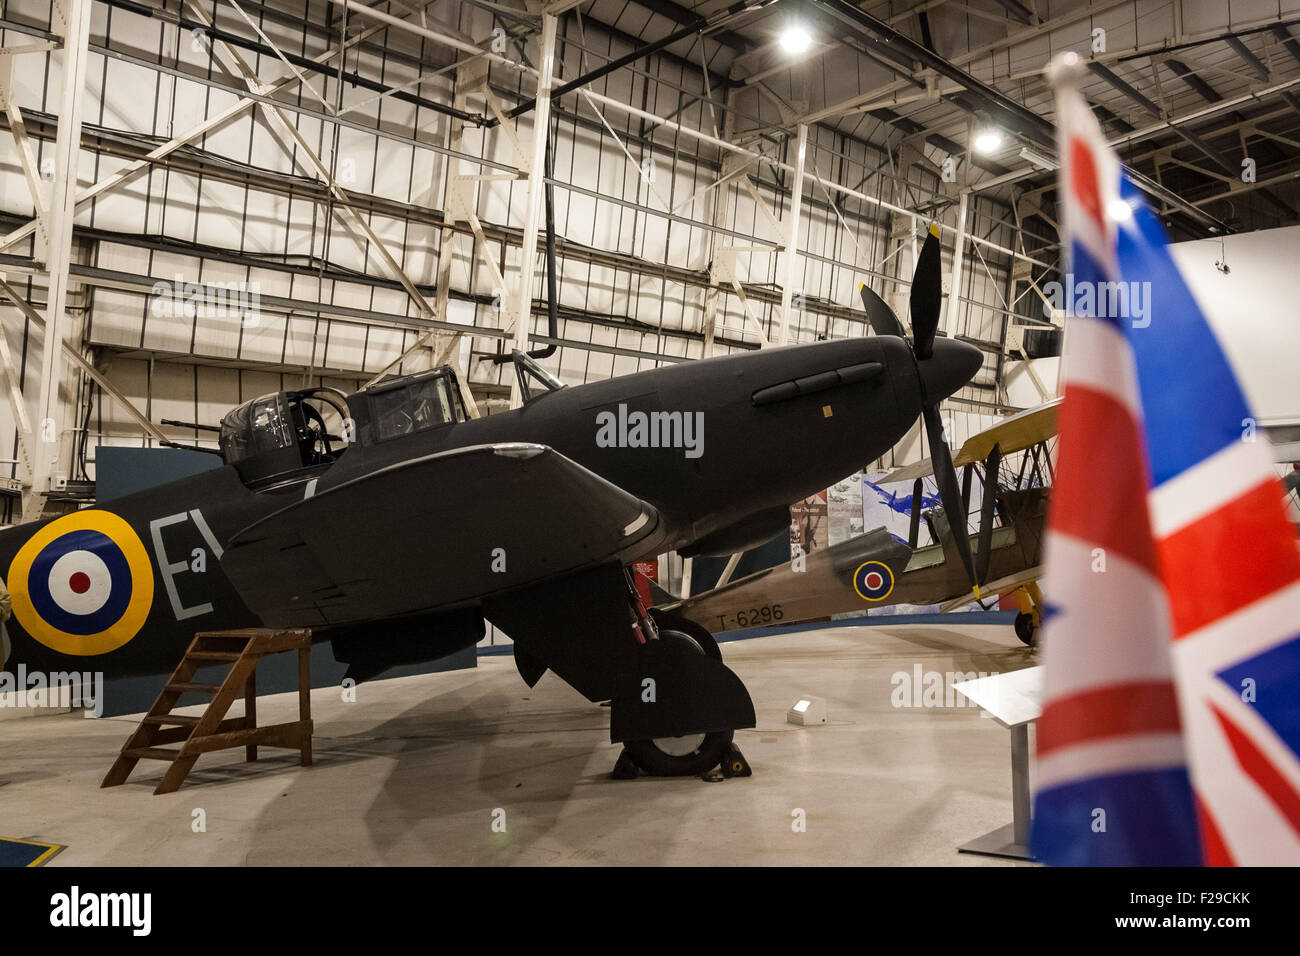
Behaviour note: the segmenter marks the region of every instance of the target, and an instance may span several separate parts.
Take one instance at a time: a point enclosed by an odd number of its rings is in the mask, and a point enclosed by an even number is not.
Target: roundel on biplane
[[[872,560],[862,564],[855,570],[853,582],[855,590],[866,601],[882,601],[891,594],[894,586],[894,574],[884,562]]]
[[[21,548],[10,565],[8,579],[14,619],[36,641],[57,652],[78,657],[106,654],[126,644],[141,630],[152,605],[154,584],[152,564],[139,537],[125,520],[107,511],[88,509],[57,518],[36,532]]]

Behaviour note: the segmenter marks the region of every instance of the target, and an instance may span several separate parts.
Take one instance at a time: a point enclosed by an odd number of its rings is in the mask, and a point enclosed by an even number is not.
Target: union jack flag
[[[1043,708],[1037,735],[1037,792],[1031,844],[1038,858],[1056,865],[1300,865],[1300,550],[1285,510],[1283,489],[1233,368],[1169,254],[1163,229],[1125,173],[1074,83],[1077,73],[1059,66],[1055,73],[1066,247],[1076,289],[1092,284],[1091,302],[1067,320],[1058,463],[1046,544],[1048,609],[1042,633],[1045,669]],[[1140,322],[1114,308],[1136,282],[1145,284],[1149,312]]]

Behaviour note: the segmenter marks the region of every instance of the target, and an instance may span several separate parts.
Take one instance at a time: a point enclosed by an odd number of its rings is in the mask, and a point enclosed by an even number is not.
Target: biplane
[[[910,502],[908,539],[903,542],[880,527],[835,545],[680,600],[660,589],[658,596],[664,609],[716,632],[823,619],[832,615],[902,604],[939,606],[944,612],[1000,597],[1016,602],[1015,632],[1022,642],[1032,645],[1040,619],[1041,597],[1036,582],[1041,573],[1043,531],[1053,472],[1052,453],[1060,399],[1021,412],[967,439],[950,461],[952,470],[961,469],[959,515],[971,514],[972,482],[978,476],[982,490],[973,534],[962,517],[959,538],[942,505],[924,491],[924,480],[936,472],[933,457],[898,468],[870,487],[896,501]],[[963,540],[972,558],[973,580],[967,575],[961,550]],[[928,527],[933,544],[919,547],[922,522]],[[911,494],[883,489],[911,481]]]

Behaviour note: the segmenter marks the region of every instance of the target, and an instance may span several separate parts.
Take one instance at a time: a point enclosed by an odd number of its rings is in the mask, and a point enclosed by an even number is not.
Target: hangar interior
[[[1300,3],[1295,0],[739,0],[6,0],[0,15],[0,307],[6,399],[0,403],[0,521],[9,526],[94,505],[103,448],[217,448],[214,427],[232,407],[275,391],[324,386],[350,393],[388,377],[452,365],[470,417],[498,415],[523,401],[510,350],[553,349],[535,361],[560,384],[575,386],[703,359],[870,334],[858,287],[865,282],[906,322],[913,274],[931,223],[940,229],[944,299],[938,334],[978,348],[982,367],[943,407],[945,438],[953,448],[1007,417],[1055,398],[1065,311],[1054,141],[1040,122],[1055,112],[1043,65],[1068,49],[1088,61],[1082,90],[1112,145],[1141,182],[1244,378],[1261,425],[1300,442],[1294,363],[1300,329],[1275,318],[1294,309],[1294,264],[1300,253]],[[337,801],[361,817],[356,858],[366,862],[633,862],[667,812],[689,821],[652,862],[805,862],[843,850],[880,862],[952,862],[952,846],[1000,822],[1007,812],[1006,734],[963,707],[901,712],[890,700],[899,671],[1006,672],[1033,660],[1002,619],[990,624],[901,623],[729,644],[744,677],[764,692],[750,761],[798,767],[797,781],[768,779],[737,822],[699,781],[652,783],[635,826],[615,836],[627,800],[598,790],[614,752],[556,679],[525,689],[504,657],[483,656],[476,672],[404,677],[364,692],[378,708],[361,719],[345,710],[318,741],[319,771],[248,772],[221,764],[195,776],[232,801],[214,814],[243,831],[226,847],[159,842],[145,859],[126,846],[143,827],[179,824],[179,804],[135,814],[143,792],[104,796],[105,817],[72,835],[79,862],[275,862],[316,858],[281,836]],[[34,803],[60,769],[49,740],[68,740],[82,761],[124,733],[117,721],[82,726],[55,719],[0,723],[25,770],[1,800]],[[439,849],[458,823],[514,801],[524,787],[522,835]],[[800,693],[830,699],[832,725],[805,751],[783,716]],[[100,768],[89,768],[25,830],[69,829]],[[863,470],[886,473],[927,457],[921,423]],[[382,788],[346,797],[357,763],[394,767]],[[557,322],[548,321],[547,188],[552,193]],[[690,589],[689,564],[666,553],[657,572],[669,590]],[[446,773],[457,785],[438,804],[420,802],[421,779]],[[829,821],[783,847],[793,808]],[[744,850],[715,843],[722,824],[740,828]],[[270,796],[293,792],[293,812],[278,823]],[[870,827],[848,809],[862,799],[881,810]],[[529,749],[539,727],[560,737],[549,749]],[[305,792],[319,775],[331,780],[327,801]],[[492,626],[482,645],[510,643]]]

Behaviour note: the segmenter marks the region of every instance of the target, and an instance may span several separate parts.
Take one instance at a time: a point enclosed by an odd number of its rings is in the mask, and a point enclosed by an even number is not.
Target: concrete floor
[[[258,764],[244,764],[239,750],[203,757],[179,793],[151,795],[164,765],[143,760],[126,786],[102,791],[97,786],[135,722],[128,718],[90,720],[68,714],[0,721],[0,835],[67,844],[48,865],[527,864],[554,865],[690,864],[1015,865],[956,852],[956,846],[1010,821],[1009,733],[973,708],[895,708],[893,675],[923,671],[1006,672],[1034,663],[1007,626],[958,624],[844,627],[723,644],[724,657],[751,689],[759,727],[736,734],[755,776],[710,783],[697,778],[609,780],[619,749],[608,742],[608,710],[590,705],[550,673],[531,691],[520,681],[510,656],[481,658],[478,669],[361,685],[356,703],[345,703],[334,689],[313,692],[316,766],[300,770],[295,753],[265,749]],[[827,700],[830,723],[799,729],[785,722],[786,711],[800,694]],[[263,724],[295,717],[295,697],[281,694],[258,701]],[[206,815],[206,833],[192,830],[196,808]],[[806,833],[792,829],[796,808],[805,812]],[[503,810],[506,833],[491,824]]]

